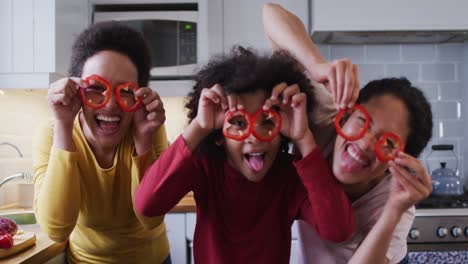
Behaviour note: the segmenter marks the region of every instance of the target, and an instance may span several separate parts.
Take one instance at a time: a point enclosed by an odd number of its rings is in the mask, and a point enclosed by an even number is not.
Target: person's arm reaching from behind
[[[54,115],[55,120],[52,131],[45,129],[41,130],[35,142],[34,165],[35,198],[34,205],[37,220],[41,227],[53,241],[65,241],[73,230],[77,221],[81,199],[80,192],[80,176],[78,172],[78,154],[72,137],[74,120],[81,106],[81,102],[77,95],[77,86],[85,87],[87,84],[79,78],[72,77],[61,79],[51,84],[48,93],[48,101]]]
[[[428,196],[432,190],[431,180],[429,175],[419,160],[403,152],[399,152],[396,159],[389,163],[390,167],[389,169],[392,175],[392,182],[389,197],[381,215],[366,237],[348,263],[371,264],[390,263],[397,263],[402,259],[395,259],[394,252],[390,252],[392,256],[387,255],[393,239],[401,239],[400,243],[406,243],[405,239],[412,222],[405,221],[405,225],[406,230],[399,230],[399,238],[395,233],[398,226],[408,209],[415,205],[415,204]],[[407,168],[411,168],[414,173],[410,173]]]
[[[263,19],[264,29],[271,46],[274,50],[281,49],[288,51],[293,55],[306,70],[310,78],[315,82],[324,84],[326,88],[332,95],[336,106],[343,109],[352,106],[357,99],[360,88],[357,65],[352,64],[349,59],[342,59],[329,62],[324,58],[310,37],[302,21],[296,16],[277,4],[268,3],[263,6]]]

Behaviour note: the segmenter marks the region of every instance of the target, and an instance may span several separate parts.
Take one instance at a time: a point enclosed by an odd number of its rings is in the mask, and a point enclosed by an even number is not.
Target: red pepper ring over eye
[[[396,150],[400,151],[404,151],[405,146],[404,145],[399,137],[392,133],[388,132],[383,134],[382,135],[379,139],[375,147],[375,150],[377,158],[382,162],[387,162],[394,159],[395,158],[394,151]]]
[[[252,121],[251,130],[255,137],[261,141],[270,141],[274,139],[279,133],[281,129],[282,122],[281,115],[277,112],[272,109],[267,110],[259,109],[254,115],[251,120]]]
[[[115,91],[116,93],[117,101],[124,112],[132,112],[136,111],[142,102],[142,100],[139,96],[135,96],[135,92],[139,89],[138,85],[134,82],[126,82],[128,83],[124,83],[117,86]]]
[[[241,141],[249,137],[251,133],[260,141],[270,141],[278,135],[280,131],[282,122],[280,114],[272,109],[268,110],[260,109],[252,116],[244,110],[232,111],[227,112],[224,120],[223,129],[223,133],[225,137],[236,140]]]
[[[97,75],[92,75],[83,80],[88,84],[87,88],[80,87],[80,91],[82,102],[87,106],[94,109],[99,109],[105,106],[109,101],[111,99],[112,87],[109,81]],[[136,111],[141,104],[143,100],[139,97],[135,96],[135,92],[139,89],[138,85],[134,82],[127,82],[118,85],[115,89],[116,100],[119,105],[123,111],[128,112],[132,112]]]
[[[99,109],[103,107],[107,104],[111,97],[111,91],[112,89],[110,84],[108,81],[97,75],[92,75],[83,80],[88,84],[87,88],[80,87],[80,91],[82,102],[89,107],[95,109]]]
[[[243,110],[239,110],[235,111],[230,111],[226,112],[226,115],[224,120],[223,129],[223,135],[228,138],[240,141],[246,139],[250,135],[251,131],[251,124],[250,117],[249,113]]]
[[[358,104],[356,104],[350,109],[342,109],[340,110],[335,118],[335,123],[334,121],[335,128],[338,134],[346,140],[349,141],[353,141],[362,138],[366,133],[369,127],[370,123],[370,117],[366,109],[362,106]],[[345,114],[348,114],[351,110],[360,111],[364,116],[365,120],[364,124],[360,130],[358,134],[352,135],[345,133],[342,128],[342,120]]]

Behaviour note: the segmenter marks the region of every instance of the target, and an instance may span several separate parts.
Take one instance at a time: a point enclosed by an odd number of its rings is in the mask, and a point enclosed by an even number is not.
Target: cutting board
[[[16,235],[12,238],[14,239],[14,246],[8,249],[0,249],[0,259],[5,258],[22,251],[36,244],[36,238],[35,233],[31,232],[24,232],[20,235]]]

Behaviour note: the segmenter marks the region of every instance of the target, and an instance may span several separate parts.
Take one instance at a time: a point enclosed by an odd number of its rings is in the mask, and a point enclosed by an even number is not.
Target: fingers
[[[273,88],[270,99],[273,100],[279,100],[280,98],[281,93],[283,93],[283,91],[289,86],[285,83],[283,82],[279,84],[278,84]]]
[[[403,188],[414,195],[417,195],[417,199],[419,200],[426,197],[431,193],[432,189],[430,178],[427,172],[421,164],[413,164],[415,163],[406,158],[404,167],[401,163],[397,165],[397,161],[389,161],[389,169],[392,174],[400,183]],[[414,170],[414,173],[409,172],[406,168],[410,168]]]
[[[393,161],[393,163],[394,163],[409,173],[409,174],[416,175],[421,182],[426,185],[431,185],[431,180],[430,175],[429,175],[424,167],[418,159],[412,156],[401,151],[398,151],[396,157]]]
[[[291,106],[294,108],[303,107],[306,108],[307,98],[305,93],[299,93],[294,95],[293,95],[291,99]]]
[[[341,99],[340,104],[342,108],[351,108],[354,102],[350,101],[352,100],[354,94],[355,88],[354,68],[350,61],[349,60],[349,65],[345,66],[348,68],[349,66],[349,70],[348,70],[344,73],[345,75],[343,89],[343,95]]]
[[[336,93],[335,97],[336,101],[335,101],[338,106],[339,104],[339,108],[343,109],[346,108],[342,103],[343,94],[345,93],[344,88],[345,90],[345,85],[346,69],[347,65],[346,60],[340,60],[334,62],[336,71]]]
[[[220,101],[218,102],[220,102],[223,109],[226,110],[228,109],[228,101],[225,95],[224,96],[224,91],[223,91],[221,86],[219,84],[215,84],[211,89],[218,97]]]
[[[358,98],[360,90],[360,85],[359,72],[359,68],[357,65],[353,64],[353,76],[354,80],[353,85],[354,85],[354,89],[352,93],[352,96],[349,103],[348,102],[348,107],[351,108],[353,107]]]
[[[359,91],[359,84],[358,67],[352,63],[349,59],[341,59],[333,61],[329,70],[327,79],[328,81],[329,89],[332,93],[336,104],[338,109],[342,109],[351,108],[354,104],[357,98]]]
[[[211,103],[220,104],[225,111],[228,107],[228,103],[230,105],[220,85],[216,84],[210,88],[205,88],[202,90],[201,97],[202,102],[207,103]]]
[[[66,77],[68,78],[63,78],[51,84],[48,90],[48,100],[50,103],[55,105],[58,104],[65,106],[69,105],[77,93],[77,89],[81,86],[82,87],[87,87],[87,83],[79,78],[75,77]]]
[[[296,83],[288,87],[286,83],[282,83],[275,86],[272,92],[272,96],[268,99],[266,100],[264,104],[263,109],[266,110],[270,109],[273,105],[287,105],[291,102],[293,96],[297,95],[297,94],[301,93],[299,87]]]

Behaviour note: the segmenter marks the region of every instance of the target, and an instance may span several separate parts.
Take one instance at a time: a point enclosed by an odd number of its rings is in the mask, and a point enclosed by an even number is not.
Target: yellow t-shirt
[[[167,147],[167,139],[164,125],[160,127],[154,136],[154,149],[137,157],[133,156],[134,145],[132,136],[129,132],[119,145],[111,168],[103,169],[99,166],[92,151],[83,134],[78,118],[75,119],[73,131],[73,139],[77,149],[75,153],[52,147],[53,139],[53,121],[40,129],[35,141],[33,158],[35,193],[34,207],[37,220],[42,229],[54,241],[66,241],[69,237],[68,263],[161,263],[169,256],[169,245],[163,220],[163,216],[148,218],[137,213],[133,206],[133,195],[146,170]]]

